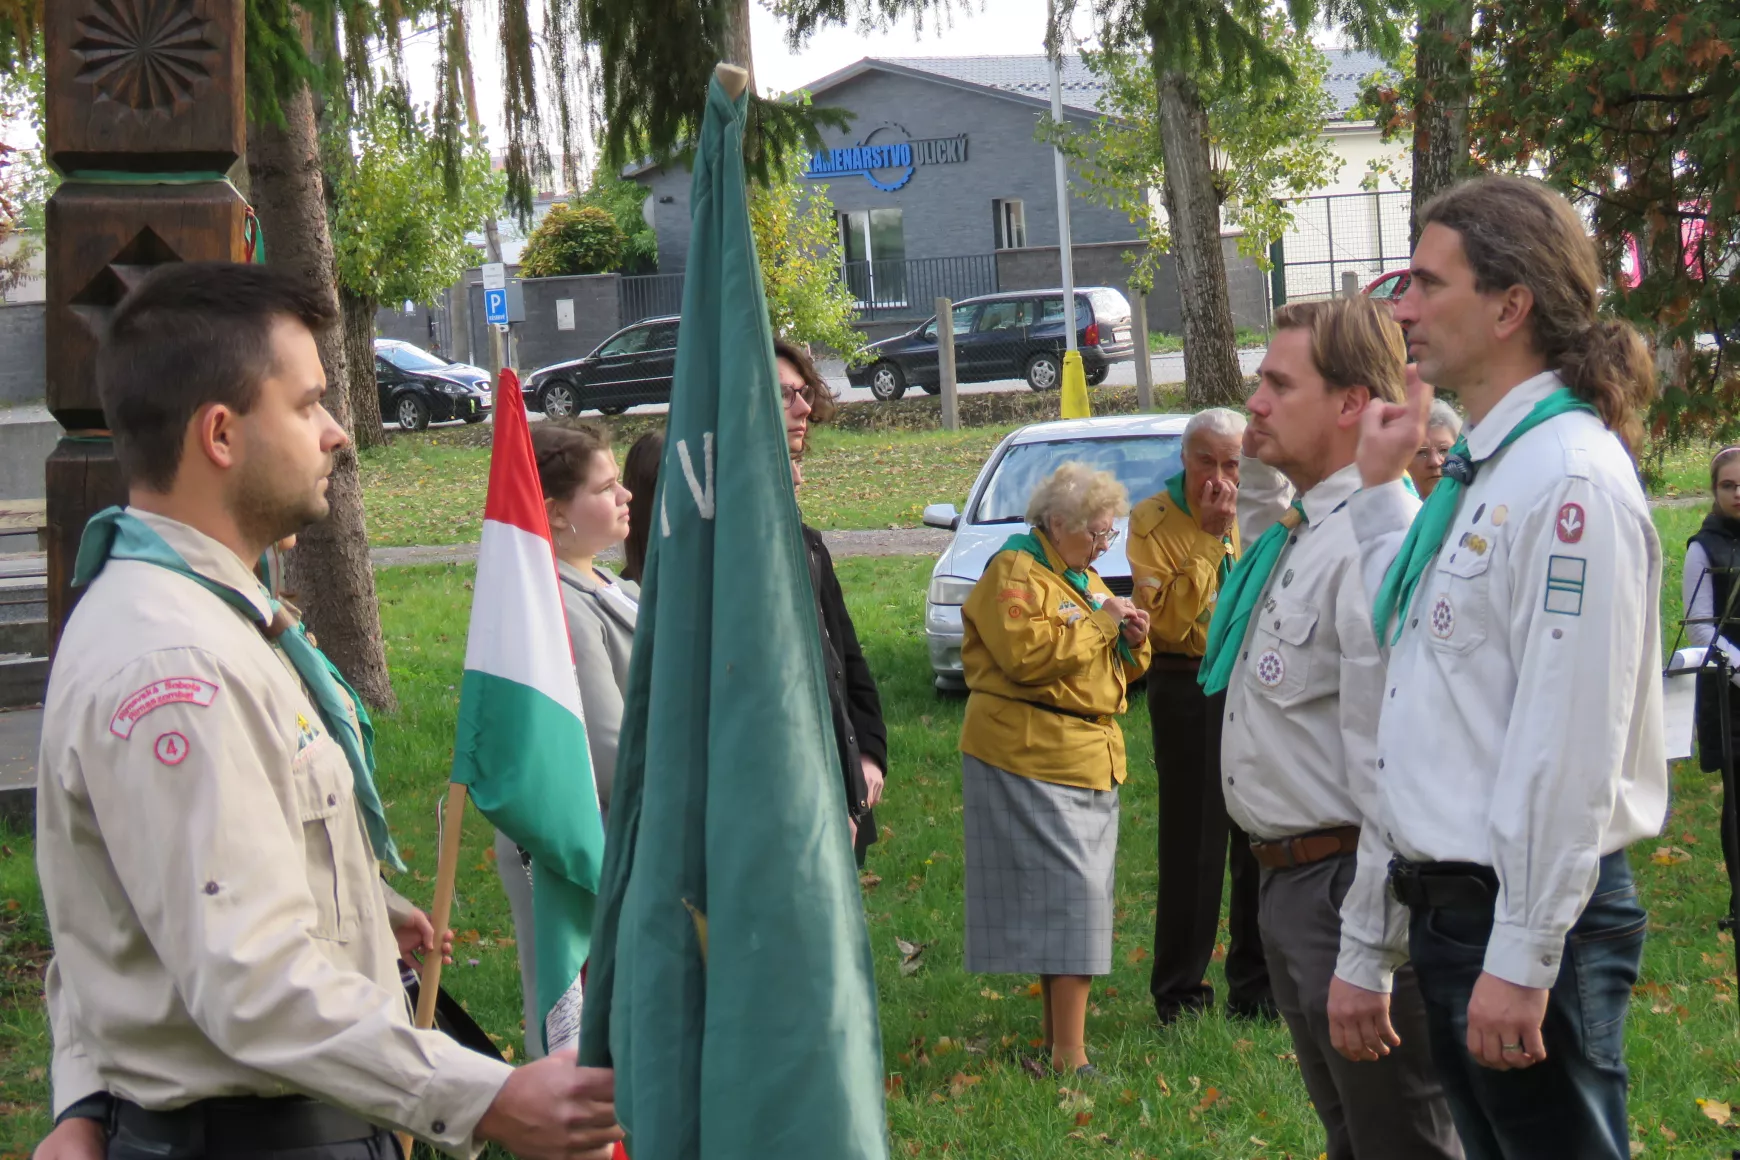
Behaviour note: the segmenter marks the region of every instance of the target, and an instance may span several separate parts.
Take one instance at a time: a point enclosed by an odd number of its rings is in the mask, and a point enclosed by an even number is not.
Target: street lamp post
[[[1069,195],[1066,158],[1060,144],[1054,141],[1054,159],[1060,256],[1067,351],[1076,351],[1078,347],[1073,275],[1073,253],[1070,224]],[[1063,33],[1055,10],[1056,0],[1050,0],[1047,47],[1050,67],[1050,99],[1054,131],[1061,134],[1064,125],[1061,78]]]

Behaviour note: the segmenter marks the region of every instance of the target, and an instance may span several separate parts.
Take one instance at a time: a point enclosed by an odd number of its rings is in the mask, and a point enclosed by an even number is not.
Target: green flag
[[[581,1062],[615,1068],[617,1109],[633,1160],[881,1160],[887,1155],[881,1050],[871,955],[848,833],[845,795],[827,701],[816,605],[800,531],[762,283],[750,228],[741,155],[746,99],[734,100],[714,81],[694,162],[692,223],[674,387],[622,729],[583,1018]]]

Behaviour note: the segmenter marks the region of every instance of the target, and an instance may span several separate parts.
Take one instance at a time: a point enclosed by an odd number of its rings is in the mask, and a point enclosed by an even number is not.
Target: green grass
[[[878,812],[884,839],[870,850],[864,896],[878,977],[895,1156],[1048,1158],[1081,1156],[1194,1158],[1317,1157],[1324,1146],[1281,1027],[1231,1022],[1214,1013],[1160,1031],[1154,1024],[1146,990],[1155,880],[1155,786],[1146,705],[1136,702],[1124,722],[1131,774],[1123,794],[1113,975],[1096,982],[1088,1029],[1090,1052],[1118,1081],[1086,1105],[1021,1071],[1011,1053],[1038,1034],[1039,1006],[1025,977],[967,975],[962,969],[962,860],[957,738],[963,703],[938,698],[931,689],[921,624],[922,594],[931,562],[923,558],[841,559],[839,574],[884,701],[892,745],[889,796]],[[1738,1139],[1703,1114],[1698,1099],[1740,1103],[1740,1049],[1732,940],[1714,930],[1726,896],[1717,828],[1717,780],[1688,766],[1675,771],[1673,814],[1661,840],[1641,844],[1632,856],[1651,921],[1643,976],[1627,1022],[1634,1138],[1649,1156],[1709,1157]],[[450,759],[472,570],[460,566],[388,569],[378,574],[384,632],[401,710],[380,722],[381,786],[410,871],[394,882],[406,895],[427,906],[435,867],[435,818]],[[33,980],[44,941],[28,838],[12,837],[1,860],[0,962],[0,1155],[27,1150],[45,1126],[47,1039]],[[523,1052],[513,931],[489,851],[491,830],[473,810],[468,813],[454,922],[462,942],[443,982],[505,1049]],[[1670,565],[1663,592],[1664,626],[1679,619],[1678,558],[1698,511],[1671,508],[1656,513]],[[925,945],[921,970],[903,978],[897,938]]]
[[[963,503],[974,477],[998,441],[1018,424],[950,431],[858,432],[816,427],[804,465],[806,484],[798,494],[806,521],[823,530],[918,527],[923,506],[933,502]],[[421,436],[397,436],[388,446],[364,452],[360,467],[367,529],[372,546],[433,545],[476,542],[480,534],[490,449],[433,442]]]
[[[1151,332],[1149,338],[1150,354],[1163,354],[1182,353],[1184,346],[1183,336],[1160,332]],[[1238,327],[1235,333],[1236,346],[1241,350],[1267,347],[1269,336],[1266,330]]]

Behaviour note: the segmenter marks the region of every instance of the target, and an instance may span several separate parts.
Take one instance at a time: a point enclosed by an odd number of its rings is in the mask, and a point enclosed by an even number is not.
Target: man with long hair
[[[1431,392],[1413,378],[1405,404],[1376,404],[1365,412],[1357,460],[1364,488],[1350,502],[1374,597],[1377,638],[1392,650],[1378,729],[1378,822],[1392,857],[1390,883],[1408,921],[1380,895],[1352,898],[1343,915],[1342,948],[1328,1007],[1336,1047],[1352,1059],[1376,1059],[1397,1045],[1386,993],[1404,941],[1427,1006],[1429,1040],[1469,1157],[1556,1156],[1618,1160],[1630,1156],[1622,1030],[1647,926],[1624,851],[1663,826],[1667,792],[1661,713],[1659,596],[1663,557],[1630,453],[1640,438],[1639,411],[1654,390],[1652,363],[1638,334],[1626,324],[1598,319],[1599,263],[1583,223],[1565,199],[1534,180],[1485,176],[1442,193],[1422,210],[1410,287],[1394,309],[1424,381],[1457,394],[1471,423],[1446,463],[1443,477],[1411,526],[1401,478],[1424,438]],[[1392,533],[1407,528],[1399,553]]]

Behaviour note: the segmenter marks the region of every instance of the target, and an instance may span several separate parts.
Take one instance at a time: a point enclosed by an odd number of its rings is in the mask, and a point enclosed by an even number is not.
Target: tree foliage
[[[657,234],[643,216],[643,205],[650,191],[638,183],[622,179],[601,165],[594,172],[591,185],[580,199],[581,205],[599,208],[610,214],[625,237],[617,272],[627,275],[649,274],[656,271],[658,257]]]
[[[593,205],[558,203],[552,205],[529,238],[522,252],[519,268],[521,276],[534,278],[603,273],[617,269],[627,242],[624,234],[608,211]]]
[[[840,274],[844,260],[834,210],[824,186],[812,185],[801,178],[795,165],[776,173],[766,186],[752,191],[749,210],[771,323],[775,334],[797,343],[825,345],[839,352],[851,362],[857,362],[864,340],[851,324],[855,308],[853,297]]]
[[[1480,0],[1475,11],[1469,122],[1471,161],[1476,168],[1537,174],[1574,199],[1592,225],[1609,275],[1608,306],[1655,338],[1662,389],[1649,419],[1656,452],[1691,437],[1735,438],[1740,432],[1740,150],[1740,10],[1733,5],[1686,0]],[[1407,125],[1416,96],[1399,85],[1373,93],[1389,125]]]
[[[1272,19],[1264,30],[1264,47],[1287,65],[1258,82],[1209,71],[1199,72],[1199,85],[1207,110],[1212,155],[1218,163],[1214,178],[1226,224],[1240,231],[1239,251],[1266,263],[1268,246],[1291,226],[1290,215],[1277,198],[1305,195],[1333,179],[1340,164],[1320,128],[1334,111],[1334,102],[1322,84],[1329,64],[1324,54],[1280,19]],[[1148,193],[1164,180],[1165,160],[1159,123],[1156,76],[1148,52],[1134,47],[1084,52],[1084,62],[1106,87],[1101,107],[1110,120],[1085,128],[1050,133],[1074,160],[1095,198],[1138,223],[1148,249],[1137,270],[1137,286],[1149,286],[1161,253],[1171,248],[1170,225],[1155,214]]]
[[[499,203],[504,192],[501,178],[491,170],[488,152],[480,146],[468,149],[462,160],[459,189],[450,195],[442,179],[441,145],[432,132],[429,112],[386,96],[362,107],[344,146],[353,150],[354,164],[335,168],[335,206],[331,222],[339,280],[345,288],[374,302],[433,301],[459,278],[474,256],[465,239]]]

